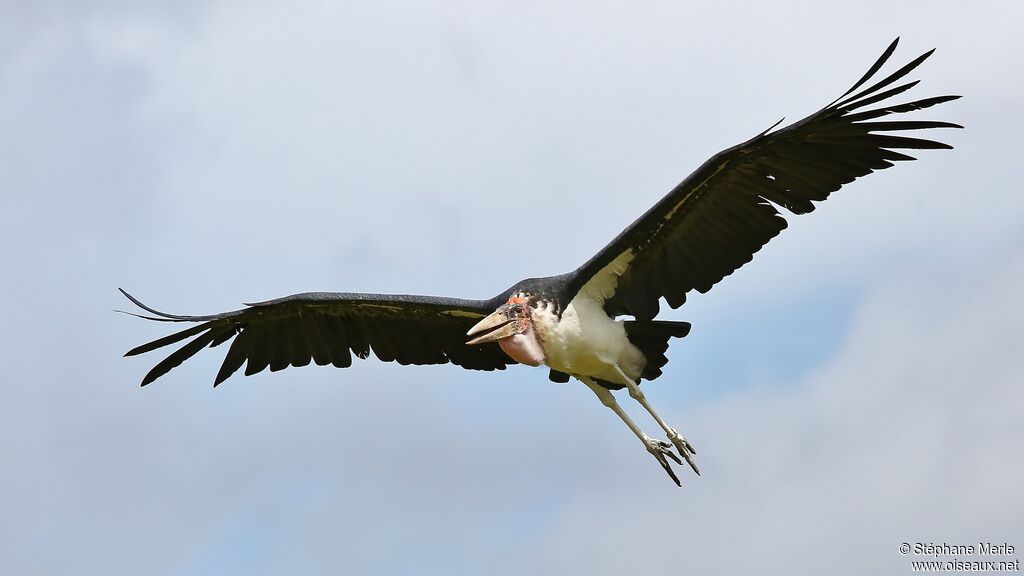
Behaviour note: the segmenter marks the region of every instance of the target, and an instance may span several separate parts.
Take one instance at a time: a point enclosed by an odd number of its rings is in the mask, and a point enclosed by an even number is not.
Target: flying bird
[[[313,292],[244,305],[243,309],[206,316],[173,315],[157,311],[121,290],[130,301],[151,315],[128,313],[149,320],[194,324],[187,328],[129,350],[125,356],[135,356],[190,339],[144,375],[143,387],[207,347],[231,342],[214,382],[215,387],[245,365],[245,375],[314,363],[344,368],[372,353],[382,361],[416,365],[451,363],[470,370],[500,370],[515,363],[547,367],[552,382],[581,381],[626,424],[677,485],[682,485],[669,462],[686,463],[698,474],[693,446],[655,411],[639,384],[661,376],[670,340],[688,335],[688,322],[656,320],[662,298],[672,309],[682,306],[691,290],[703,293],[751,259],[759,249],[788,226],[780,208],[794,215],[810,212],[832,192],[862,176],[914,158],[898,150],[952,148],[940,142],[903,135],[906,131],[962,127],[945,121],[882,119],[930,107],[960,96],[931,97],[898,104],[890,100],[916,86],[917,80],[895,85],[933,53],[929,51],[881,79],[869,84],[897,48],[898,37],[848,91],[820,110],[784,128],[775,129],[782,121],[744,142],[715,154],[583,265],[564,275],[521,280],[487,300],[401,295]],[[623,389],[645,408],[668,440],[649,437],[621,408],[612,392]]]

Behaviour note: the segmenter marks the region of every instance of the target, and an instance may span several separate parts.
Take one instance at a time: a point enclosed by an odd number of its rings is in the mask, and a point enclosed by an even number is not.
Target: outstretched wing
[[[503,369],[514,362],[494,343],[466,346],[466,331],[496,307],[495,302],[418,296],[344,293],[308,293],[252,304],[241,310],[206,316],[184,316],[167,314],[152,309],[122,290],[133,303],[154,316],[130,314],[155,321],[197,323],[191,327],[132,349],[125,356],[133,356],[191,339],[154,367],[143,379],[142,386],[148,384],[208,346],[212,348],[230,340],[231,344],[214,382],[215,387],[246,364],[245,375],[252,375],[269,368],[276,371],[292,366],[306,366],[312,361],[319,365],[351,366],[352,356],[367,358],[371,351],[382,361],[397,361],[401,364],[440,364],[450,362],[467,369],[486,370]]]
[[[843,185],[872,172],[893,166],[893,162],[915,159],[895,150],[952,148],[944,143],[889,133],[934,128],[961,128],[956,124],[934,121],[877,121],[884,116],[918,110],[955,99],[960,96],[943,96],[869,108],[915,87],[917,80],[888,88],[922,63],[934,51],[929,51],[876,83],[857,91],[875,75],[896,49],[898,37],[859,81],[839,99],[801,121],[775,131],[768,130],[743,143],[714,155],[588,262],[574,272],[568,297],[583,289],[604,302],[605,310],[613,316],[627,314],[641,320],[656,317],[661,297],[674,309],[683,304],[688,291],[708,292],[713,285],[750,260],[759,249],[788,225],[777,209],[779,205],[794,214],[805,214]]]

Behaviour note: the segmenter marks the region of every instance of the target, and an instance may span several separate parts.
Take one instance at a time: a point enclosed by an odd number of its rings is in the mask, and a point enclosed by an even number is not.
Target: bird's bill
[[[467,332],[467,336],[471,337],[477,335],[466,343],[472,345],[495,341],[520,333],[516,318],[511,316],[507,307],[504,306],[499,308],[493,313],[483,319]]]

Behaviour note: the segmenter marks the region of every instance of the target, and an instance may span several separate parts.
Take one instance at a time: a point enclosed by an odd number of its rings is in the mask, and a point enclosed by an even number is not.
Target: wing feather
[[[306,293],[249,305],[241,310],[206,316],[185,316],[168,314],[152,309],[122,290],[126,297],[151,315],[150,320],[191,323],[195,325],[131,349],[125,356],[141,354],[191,339],[160,362],[144,377],[142,385],[149,384],[206,347],[214,347],[230,340],[230,345],[214,381],[217,386],[245,365],[245,375],[256,374],[268,368],[272,371],[311,364],[347,367],[352,364],[352,354],[364,359],[372,352],[382,361],[396,361],[401,364],[438,364],[450,362],[465,368],[480,370],[503,369],[514,362],[493,343],[475,346],[465,346],[466,333],[471,326],[495,308],[502,295],[488,301],[425,297],[345,293]]]
[[[640,320],[651,320],[658,312],[660,298],[676,309],[683,304],[689,291],[706,292],[722,279],[753,258],[753,254],[788,226],[780,208],[797,215],[810,212],[833,192],[857,178],[893,166],[894,162],[915,159],[899,150],[950,149],[948,144],[925,138],[906,136],[899,132],[963,127],[949,122],[921,120],[879,121],[884,116],[915,111],[953,100],[960,96],[941,96],[867,109],[918,85],[916,80],[893,86],[933,54],[929,51],[865,88],[894,53],[898,38],[847,92],[821,110],[784,128],[769,130],[713,156],[584,265],[571,274],[566,296],[570,298],[590,284],[603,286],[605,310],[612,315],[630,315]],[[627,267],[618,269],[606,265],[627,252],[631,257]]]

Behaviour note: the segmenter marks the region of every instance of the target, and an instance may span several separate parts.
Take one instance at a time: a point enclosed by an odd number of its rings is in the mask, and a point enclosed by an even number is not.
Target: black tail
[[[625,321],[625,327],[627,336],[632,344],[640,349],[648,359],[640,379],[653,380],[662,374],[661,368],[667,364],[668,360],[665,354],[668,348],[670,338],[683,338],[690,332],[691,324],[687,322],[665,321],[651,320],[653,321]]]
[[[690,332],[691,324],[686,322],[651,320],[653,321],[628,321],[624,323],[627,336],[632,344],[643,352],[647,360],[641,379],[653,380],[662,374],[661,368],[667,364],[668,360],[665,353],[668,348],[670,338],[683,338]],[[548,378],[553,382],[564,383],[569,381],[570,375],[562,372],[551,370]],[[616,390],[624,388],[622,384],[613,383],[600,380],[595,381],[607,389]]]

